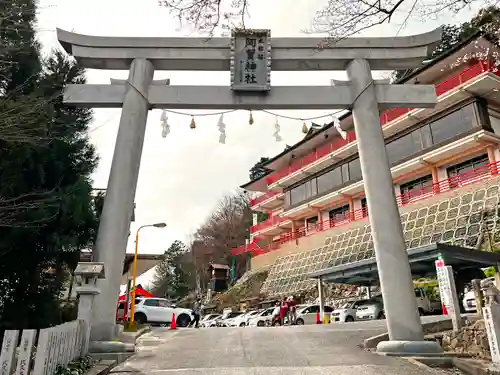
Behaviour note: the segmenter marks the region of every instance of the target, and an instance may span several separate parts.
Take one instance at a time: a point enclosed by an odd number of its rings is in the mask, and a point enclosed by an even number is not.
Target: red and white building
[[[402,210],[407,206],[425,204],[452,190],[467,188],[486,179],[496,178],[500,161],[500,74],[492,58],[482,59],[471,58],[461,63],[464,56],[482,54],[488,49],[490,56],[498,48],[483,36],[477,35],[435,59],[397,83],[402,84],[435,84],[438,99],[436,107],[429,109],[394,109],[380,114],[397,200]],[[352,130],[344,141],[331,123],[311,132],[304,139],[270,160],[265,166],[270,172],[265,176],[242,185],[245,190],[262,193],[251,202],[252,210],[269,213],[268,219],[251,227],[251,244],[232,250],[234,256],[248,251],[252,256],[252,269],[271,266],[278,257],[307,250],[324,241],[331,231],[348,230],[359,221],[367,221],[368,215],[363,182],[358,155],[358,146],[355,134]],[[343,123],[352,123],[351,114],[346,114],[339,120]]]

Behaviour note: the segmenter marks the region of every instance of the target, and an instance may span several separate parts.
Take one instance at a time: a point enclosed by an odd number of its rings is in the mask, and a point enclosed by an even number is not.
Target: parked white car
[[[353,301],[347,302],[341,307],[339,309],[335,309],[331,314],[331,322],[352,322],[356,320],[356,314],[358,307],[362,306],[367,300],[359,300],[357,301]]]
[[[250,319],[259,313],[260,310],[255,310],[248,312],[227,320],[226,321],[226,326],[233,327],[245,327]]]
[[[310,304],[312,305],[298,305],[296,309],[296,324],[301,325],[316,324],[316,316],[320,311],[320,305]],[[324,306],[324,313],[329,315],[333,312],[333,308],[329,306]]]
[[[270,323],[272,320],[272,314],[275,308],[276,307],[273,307],[262,310],[253,317],[248,321],[248,326],[254,326],[263,327]]]
[[[241,312],[236,312],[238,313],[232,312],[229,317],[221,321],[223,327],[238,327],[240,321],[245,314]]]
[[[373,298],[369,300],[364,301],[365,303],[358,307],[356,311],[356,320],[364,320],[381,319],[385,319],[385,316],[383,302],[381,295]]]
[[[369,300],[365,301],[365,303],[358,307],[356,314],[356,320],[385,319],[385,315],[382,296],[377,296]],[[441,302],[432,298],[431,296],[426,293],[425,289],[421,288],[415,288],[414,291],[416,301],[419,314],[422,316],[426,314],[434,314],[441,311]]]
[[[217,319],[217,327],[230,327],[233,319],[243,314],[242,312],[225,311],[219,319]]]
[[[217,319],[221,317],[221,315],[219,314],[206,314],[200,322],[200,326],[203,327],[207,328],[210,327],[216,327],[217,325]]]
[[[463,307],[466,312],[475,312],[477,309],[476,301],[474,292],[472,290],[467,292],[466,292],[462,301]]]
[[[160,298],[137,298],[135,301],[135,310],[134,319],[137,323],[142,324],[147,323],[158,324],[162,326],[167,326],[171,324],[173,314],[175,314],[176,322],[179,327],[187,327],[193,319],[192,311],[188,309],[172,306],[166,299]]]
[[[258,310],[253,310],[244,315],[246,316],[245,317],[244,322],[247,327],[249,325],[249,321],[263,311],[264,310],[260,309]]]

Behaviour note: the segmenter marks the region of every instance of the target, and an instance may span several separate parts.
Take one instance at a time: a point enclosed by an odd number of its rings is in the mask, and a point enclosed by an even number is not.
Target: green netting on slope
[[[401,215],[401,219],[407,248],[414,248],[438,242],[473,248],[479,247],[483,233],[487,233],[493,246],[500,244],[500,230],[499,185],[497,181],[486,187],[473,184],[468,187],[455,190],[452,196],[426,206],[422,206]],[[360,228],[352,229],[347,228],[345,232],[326,238],[323,246],[300,253],[280,257],[271,268],[267,279],[262,288],[262,292],[270,295],[283,294],[292,294],[313,287],[315,282],[307,277],[309,273],[334,266],[351,263],[374,257],[374,252],[370,225],[366,225]]]

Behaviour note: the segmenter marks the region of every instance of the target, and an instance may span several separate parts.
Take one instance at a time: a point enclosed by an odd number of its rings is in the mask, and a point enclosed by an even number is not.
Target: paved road
[[[381,356],[362,350],[357,346],[363,339],[384,332],[385,321],[361,322],[315,326],[252,328],[225,328],[187,329],[172,331],[158,327],[138,340],[138,353],[114,369],[111,374],[120,375],[192,375],[196,374],[215,375],[313,375],[330,374],[341,375],[427,375],[436,373],[402,359]]]

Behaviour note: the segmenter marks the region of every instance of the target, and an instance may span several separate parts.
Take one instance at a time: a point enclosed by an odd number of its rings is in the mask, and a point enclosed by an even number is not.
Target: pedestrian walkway
[[[172,331],[156,329],[138,340],[138,353],[114,369],[111,373],[117,375],[171,375],[192,375],[197,374],[216,375],[296,375],[300,374],[311,375],[333,374],[338,375],[419,375],[436,374],[403,359],[380,356],[360,349],[357,345],[365,338],[383,332],[383,325],[338,324],[326,326],[273,327],[263,328],[233,328],[183,329]]]

